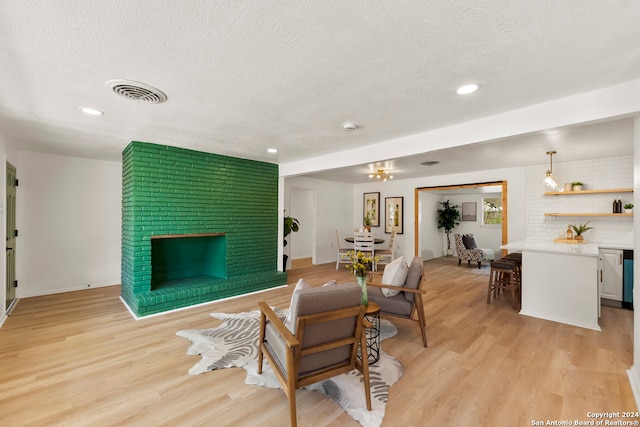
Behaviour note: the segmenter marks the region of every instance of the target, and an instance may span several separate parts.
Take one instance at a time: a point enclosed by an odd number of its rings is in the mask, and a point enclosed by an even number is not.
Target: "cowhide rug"
[[[211,329],[178,331],[177,335],[193,342],[187,350],[187,355],[200,355],[202,359],[188,371],[190,375],[196,375],[213,370],[232,367],[241,367],[248,373],[244,383],[273,388],[281,388],[279,383],[265,359],[262,376],[257,374],[257,365],[259,330],[259,310],[236,314],[212,313],[211,316],[223,320],[221,326]],[[361,375],[357,370],[305,387],[323,393],[340,405],[351,417],[366,427],[378,427],[382,422],[388,397],[388,389],[403,376],[404,368],[401,363],[381,349],[379,362],[369,366],[372,403],[372,411],[367,411]],[[397,335],[397,329],[389,321],[381,319],[381,340]],[[287,312],[276,308],[276,313],[283,318]]]

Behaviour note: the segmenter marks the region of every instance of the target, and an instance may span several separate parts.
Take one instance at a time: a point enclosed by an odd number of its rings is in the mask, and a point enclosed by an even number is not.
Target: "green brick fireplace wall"
[[[142,316],[286,284],[286,274],[277,270],[278,220],[278,165],[159,145],[133,141],[123,151],[122,249],[121,294],[124,301],[136,315]],[[218,278],[153,290],[151,286],[151,237],[161,235],[201,234],[226,233],[226,278]]]

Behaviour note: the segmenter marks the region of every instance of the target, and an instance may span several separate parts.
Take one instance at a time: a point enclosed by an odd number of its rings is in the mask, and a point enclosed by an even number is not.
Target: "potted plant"
[[[574,239],[577,240],[584,240],[583,233],[590,229],[593,229],[593,227],[589,227],[586,225],[590,222],[588,222],[584,224],[579,224],[578,226],[571,224],[569,226],[574,232]]]
[[[633,213],[633,209],[634,205],[633,203],[627,203],[624,205],[625,213],[629,214]]]
[[[572,182],[572,191],[582,191],[583,185],[583,183],[578,181],[574,182]]]
[[[287,236],[293,232],[298,232],[300,224],[298,220],[289,216],[285,216],[284,219],[283,243],[283,247],[286,247],[288,243]],[[288,255],[283,254],[283,271],[286,271],[286,268],[288,259]]]
[[[363,225],[365,229],[369,232],[371,231],[371,219],[369,216],[369,214],[368,214],[364,217],[363,221]]]
[[[460,215],[459,206],[451,204],[449,200],[445,202],[440,202],[442,208],[438,209],[438,229],[444,228],[447,238],[447,255],[451,255],[452,253],[450,242],[450,233],[452,229],[460,223]]]

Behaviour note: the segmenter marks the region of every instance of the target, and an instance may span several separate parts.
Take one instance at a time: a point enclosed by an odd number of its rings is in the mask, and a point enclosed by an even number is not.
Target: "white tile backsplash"
[[[583,216],[569,217],[545,217],[544,214],[550,212],[599,213],[611,213],[614,199],[620,197],[623,203],[633,202],[633,193],[615,193],[545,196],[543,192],[548,191],[543,182],[548,165],[526,167],[525,176],[525,205],[526,209],[525,226],[525,235],[527,239],[537,239],[552,240],[567,229],[568,224],[588,223],[595,228],[587,231],[585,237],[589,242],[628,245],[633,245],[633,217],[587,217]],[[606,158],[554,163],[554,173],[558,179],[559,188],[563,188],[565,182],[580,181],[584,183],[583,190],[629,188],[633,187],[633,155]]]

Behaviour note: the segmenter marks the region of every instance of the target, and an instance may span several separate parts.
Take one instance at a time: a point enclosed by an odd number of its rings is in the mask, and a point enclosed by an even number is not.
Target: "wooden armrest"
[[[404,292],[407,292],[417,294],[417,293],[426,294],[426,291],[422,289],[409,289],[404,287],[392,286],[394,285],[381,284],[367,283],[367,286],[370,286],[380,288],[384,288],[397,290],[399,289]]]
[[[261,312],[264,317],[271,322],[276,329],[278,333],[284,340],[287,346],[290,347],[298,346],[301,344],[297,339],[291,332],[284,324],[282,320],[280,319],[266,302],[259,302],[258,305]]]

